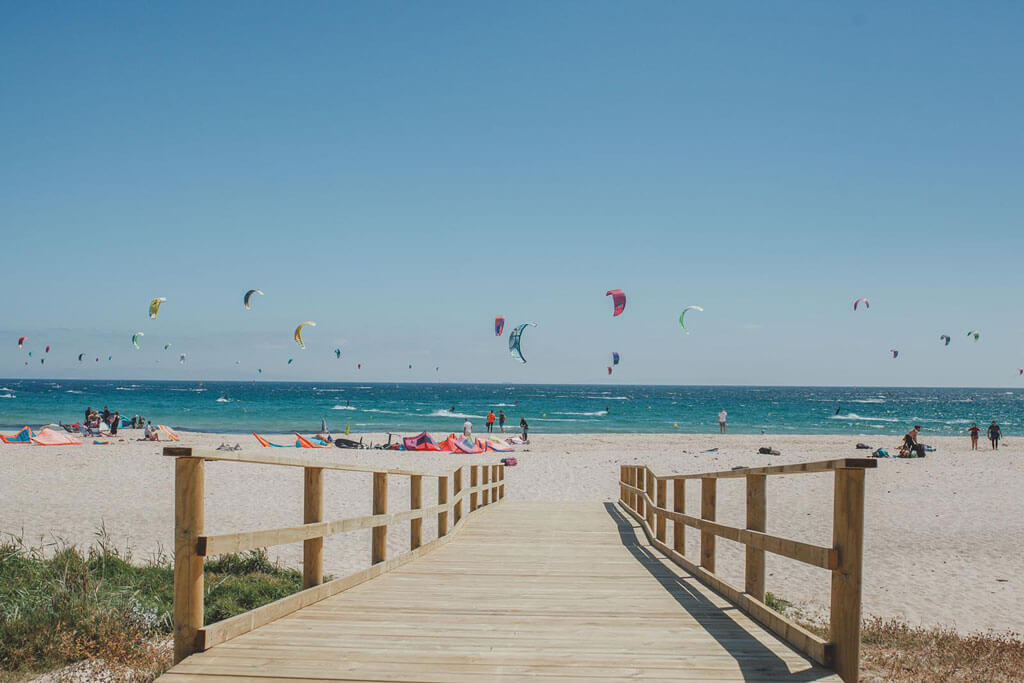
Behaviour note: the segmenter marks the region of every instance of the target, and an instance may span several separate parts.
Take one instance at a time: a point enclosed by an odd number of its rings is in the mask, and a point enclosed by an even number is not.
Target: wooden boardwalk
[[[624,679],[790,681],[840,680],[831,671],[818,667],[671,562],[647,542],[637,523],[613,503],[551,504],[501,502],[474,513],[451,542],[403,566],[182,661],[160,679],[168,682],[246,680],[441,681],[479,681],[529,679],[618,680]]]

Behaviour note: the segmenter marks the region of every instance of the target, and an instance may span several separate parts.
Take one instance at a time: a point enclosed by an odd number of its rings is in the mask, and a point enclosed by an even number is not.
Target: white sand
[[[883,460],[867,476],[867,497],[864,604],[865,614],[900,617],[914,624],[950,625],[964,632],[985,629],[1024,631],[1024,443],[1011,438],[997,454],[984,448],[971,453],[966,438],[930,438],[938,450],[923,460]],[[102,524],[116,546],[131,548],[137,562],[173,548],[173,460],[159,455],[162,445],[127,440],[107,446],[45,447],[0,445],[0,532],[18,534],[31,544],[65,542],[88,546]],[[714,471],[732,468],[866,455],[852,446],[867,437],[710,435],[535,435],[531,445],[517,448],[518,467],[508,469],[507,497],[522,500],[615,500],[619,463],[649,463],[658,473]],[[230,463],[207,463],[206,532],[221,533],[301,523],[303,477],[298,469]],[[769,478],[768,532],[800,540],[831,545],[832,476],[826,473]],[[793,602],[814,617],[828,611],[828,572],[769,555],[767,590]],[[401,466],[441,472],[460,464],[497,462],[498,457],[327,449],[320,451],[283,451],[366,465]],[[326,519],[335,519],[370,513],[370,474],[329,472],[326,477]],[[337,535],[325,543],[326,571],[339,576],[369,564],[368,531]],[[727,480],[719,484],[719,522],[743,526],[743,480]],[[719,539],[719,572],[736,585],[742,585],[742,547]],[[182,445],[212,448],[225,441],[257,449],[251,436],[186,433]],[[391,478],[390,510],[407,509],[409,491],[404,477]],[[293,566],[301,562],[301,543],[270,549],[272,555]],[[407,523],[389,533],[390,554],[398,554],[408,546]],[[698,483],[689,483],[687,511],[698,515]],[[759,445],[770,445],[783,452],[779,457],[756,455]],[[436,494],[431,480],[425,480],[424,505],[433,504]],[[697,558],[696,531],[688,529],[688,556]],[[877,438],[875,444],[893,449],[899,438]],[[428,521],[424,536],[431,539],[436,528]],[[717,446],[718,454],[699,453]]]

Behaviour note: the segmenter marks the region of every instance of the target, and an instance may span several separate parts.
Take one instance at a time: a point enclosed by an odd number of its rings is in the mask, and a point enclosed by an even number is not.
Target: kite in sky
[[[502,335],[505,323],[505,318],[499,315],[495,319],[495,336],[500,336]]]
[[[132,335],[132,344],[136,349],[140,349],[139,340],[140,337],[144,336],[143,332],[139,331]]]
[[[943,341],[945,346],[949,345],[951,341],[951,337],[948,335],[943,334],[945,335],[940,335],[940,340]]]
[[[613,302],[613,317],[617,316],[623,313],[626,305],[626,296],[623,290],[616,289],[606,291],[606,296],[612,296]]]
[[[859,298],[854,301],[853,310],[856,311],[860,303],[863,303],[866,309],[870,309],[870,303],[868,299],[864,298]]]
[[[252,300],[253,296],[257,294],[263,297],[264,293],[258,289],[251,289],[246,292],[243,298],[243,303],[246,309],[249,310],[252,308]]]
[[[679,323],[683,330],[689,335],[689,331],[686,327],[684,319],[687,312],[693,310],[699,312],[703,312],[704,310],[701,306],[691,305],[685,307],[682,311],[679,317]]]
[[[149,316],[151,320],[157,318],[161,305],[168,300],[164,297],[158,297],[151,300],[149,307]]]
[[[509,340],[509,349],[512,357],[522,363],[527,363],[521,349],[521,337],[526,327],[531,326],[537,327],[536,323],[528,322],[520,325],[510,333]]]
[[[306,349],[302,336],[302,328],[307,325],[315,327],[316,323],[313,321],[306,321],[301,323],[295,328],[294,335],[294,339],[302,349]]]

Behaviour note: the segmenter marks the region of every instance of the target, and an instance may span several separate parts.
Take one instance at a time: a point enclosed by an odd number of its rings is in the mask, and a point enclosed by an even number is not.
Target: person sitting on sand
[[[973,423],[969,429],[965,430],[969,433],[971,441],[971,450],[978,450],[978,441],[980,430],[976,423]]]
[[[998,443],[1001,437],[1001,430],[994,419],[987,430],[987,435],[990,440],[992,449],[994,450],[998,450]]]
[[[925,457],[926,454],[924,445],[920,444],[917,439],[921,429],[921,425],[915,425],[912,430],[905,435],[904,440],[904,445],[908,451],[918,457]]]
[[[153,428],[151,422],[147,422],[144,429],[144,433],[143,440],[150,441],[159,441],[159,437],[156,429]]]

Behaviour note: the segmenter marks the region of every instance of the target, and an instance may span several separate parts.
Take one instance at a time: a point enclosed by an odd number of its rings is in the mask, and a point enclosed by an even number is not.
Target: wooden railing
[[[858,681],[860,633],[864,504],[864,469],[876,467],[877,461],[868,459],[840,459],[825,461],[697,474],[658,476],[645,466],[621,465],[620,496],[623,507],[638,520],[652,544],[673,561],[816,662],[835,670],[845,681]],[[817,472],[834,472],[833,546],[823,547],[766,534],[766,476]],[[830,640],[824,640],[765,605],[765,551],[831,571]],[[717,481],[726,478],[746,479],[746,528],[731,527],[716,522]],[[745,545],[745,584],[741,591],[715,574],[715,541],[718,536]],[[701,480],[700,518],[685,514],[685,481],[692,479]],[[685,527],[700,529],[699,564],[685,556]],[[672,520],[672,545],[667,543],[666,522]],[[667,490],[670,482],[673,490],[671,510],[667,504]]]
[[[175,664],[196,651],[202,651],[387,572],[447,542],[472,512],[504,498],[504,465],[467,465],[440,475],[396,469],[383,470],[333,463],[324,458],[207,450],[195,451],[190,448],[166,447],[162,454],[175,457],[175,543],[173,619]],[[224,461],[300,467],[304,470],[304,519],[299,526],[216,535],[204,535],[204,462]],[[210,625],[204,625],[204,557],[303,541],[303,590],[269,604]],[[323,470],[372,473],[372,515],[332,521],[323,520]],[[371,529],[370,567],[345,577],[323,583],[323,538],[357,529]],[[410,510],[387,514],[389,476],[409,476],[410,485]],[[410,551],[391,559],[387,557],[388,526],[406,521],[410,522]],[[422,507],[423,478],[437,478],[437,505]],[[423,519],[436,515],[437,539],[423,544]],[[463,470],[470,470],[470,487],[463,488]],[[463,498],[469,497],[468,512],[464,515]]]

